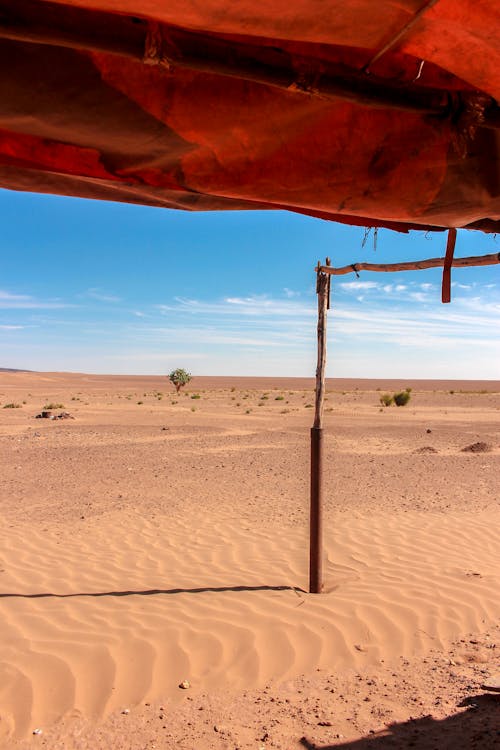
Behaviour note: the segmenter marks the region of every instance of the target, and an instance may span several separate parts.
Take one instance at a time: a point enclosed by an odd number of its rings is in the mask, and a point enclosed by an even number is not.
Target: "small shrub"
[[[308,403],[309,404],[305,404],[304,408],[312,408],[313,406],[312,404]]]
[[[191,412],[195,412],[196,411],[196,407],[192,406],[191,408]]]
[[[43,408],[44,411],[60,409],[64,409],[65,408],[64,404],[60,403],[54,403],[50,403],[45,405]]]
[[[199,394],[192,394],[191,397],[191,399],[201,399],[201,395]]]
[[[386,393],[382,395],[381,395],[379,401],[380,399],[380,402],[383,406],[388,407],[393,403],[393,396],[390,394]]]
[[[242,403],[238,402],[236,404],[237,407],[241,406],[241,404]]]
[[[247,409],[245,412],[246,414],[250,414],[252,410],[251,409]]]
[[[409,401],[411,396],[409,390],[405,390],[394,394],[393,398],[394,402],[398,407],[406,405]]]
[[[268,396],[265,394],[261,396],[260,399],[263,400],[268,400]]]
[[[473,444],[467,446],[462,449],[462,452],[480,453],[487,452],[491,451],[492,446],[485,442],[480,441]]]
[[[235,392],[236,388],[234,387],[232,387],[231,390],[231,392]]]
[[[280,395],[278,396],[276,396],[275,399],[277,401],[282,401],[284,400],[284,396]]]
[[[13,403],[15,402],[11,402],[6,404],[2,407],[5,409],[12,409],[21,408],[21,404]]]
[[[284,409],[279,412],[282,414],[286,414],[290,413],[290,410],[288,409]]]
[[[142,401],[139,401],[138,400],[137,405],[141,405],[145,402]]]
[[[178,403],[178,401],[174,400],[170,402],[172,403],[170,404],[174,405]]]

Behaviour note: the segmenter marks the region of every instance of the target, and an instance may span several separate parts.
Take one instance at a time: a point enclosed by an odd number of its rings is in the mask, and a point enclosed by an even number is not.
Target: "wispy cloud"
[[[89,288],[86,292],[84,296],[89,297],[98,301],[108,303],[118,303],[122,301],[121,298],[115,295],[107,293],[99,288]]]
[[[29,295],[17,294],[4,290],[0,290],[0,309],[60,309],[72,306],[58,299],[52,300],[41,300]]]
[[[44,340],[60,341],[63,327],[66,353],[73,346],[73,361],[77,361],[85,347],[99,354],[100,371],[148,372],[163,371],[180,362],[190,364],[199,373],[257,374],[262,373],[305,375],[314,373],[315,359],[317,302],[314,291],[290,296],[284,290],[278,295],[265,294],[233,295],[207,299],[179,297],[153,304],[140,303],[140,307],[96,306],[86,319],[87,306],[81,305],[77,316],[61,315],[29,316],[28,323],[38,322],[44,330]],[[436,377],[445,373],[449,377],[500,377],[497,349],[500,344],[500,302],[496,290],[479,284],[457,291],[451,305],[440,304],[440,284],[388,282],[367,281],[359,288],[336,283],[332,285],[332,303],[328,323],[331,374],[349,377],[367,371],[381,378],[391,372],[396,376]],[[3,291],[0,303],[34,305],[37,299]],[[5,331],[4,340],[13,340],[18,322],[4,318],[0,330]]]
[[[308,304],[290,299],[275,298],[265,295],[257,295],[245,297],[226,297],[220,300],[214,301],[199,300],[179,297],[174,298],[174,302],[170,304],[156,304],[154,308],[163,314],[178,313],[188,313],[194,315],[200,314],[218,316],[263,317],[295,317],[299,314],[306,316],[314,316],[316,309],[314,304]]]
[[[341,288],[346,291],[354,291],[356,292],[362,290],[378,289],[382,286],[378,282],[372,281],[353,281],[349,282],[342,282],[337,285]]]
[[[25,326],[19,325],[2,325],[4,324],[0,325],[0,330],[10,331],[15,330],[20,330],[25,328]]]

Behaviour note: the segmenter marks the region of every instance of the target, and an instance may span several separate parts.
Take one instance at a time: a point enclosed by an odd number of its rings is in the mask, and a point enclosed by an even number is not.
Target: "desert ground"
[[[309,433],[314,399],[312,379],[196,378],[177,396],[166,377],[98,376],[56,373],[1,372],[0,377],[0,748],[85,750],[254,750],[306,748],[356,750],[476,748],[486,750],[500,747],[500,697],[482,686],[500,672],[500,509],[500,382],[329,380],[325,408],[325,586],[322,595],[308,594]],[[380,395],[411,386],[411,400],[405,407],[382,407]],[[54,415],[66,410],[74,419],[36,419],[47,405]]]

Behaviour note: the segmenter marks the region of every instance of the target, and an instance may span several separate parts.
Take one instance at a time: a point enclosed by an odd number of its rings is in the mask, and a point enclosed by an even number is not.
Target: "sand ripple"
[[[318,596],[307,595],[307,533],[294,527],[250,528],[247,523],[206,520],[201,512],[194,521],[123,514],[104,524],[93,521],[80,525],[78,534],[70,529],[34,529],[27,525],[1,529],[0,650],[0,738],[22,736],[38,725],[47,726],[64,716],[80,715],[100,719],[111,711],[143,701],[180,694],[178,683],[187,678],[195,691],[228,686],[259,686],[271,679],[286,679],[319,667],[330,669],[365,664],[396,655],[408,655],[441,645],[469,630],[481,631],[498,616],[497,540],[494,514],[480,516],[404,513],[366,517],[341,515],[326,531],[326,594]]]

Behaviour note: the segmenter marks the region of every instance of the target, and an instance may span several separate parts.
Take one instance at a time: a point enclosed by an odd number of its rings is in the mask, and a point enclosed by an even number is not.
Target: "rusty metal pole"
[[[310,500],[310,546],[309,589],[310,593],[321,593],[323,586],[322,564],[323,560],[323,515],[322,486],[322,462],[323,457],[322,424],[325,383],[326,350],[327,312],[329,308],[330,284],[330,275],[320,271],[320,263],[318,263],[317,272],[318,318],[317,332],[318,342],[318,353],[316,373],[315,414],[311,435]],[[327,257],[325,265],[330,266],[330,261]]]

